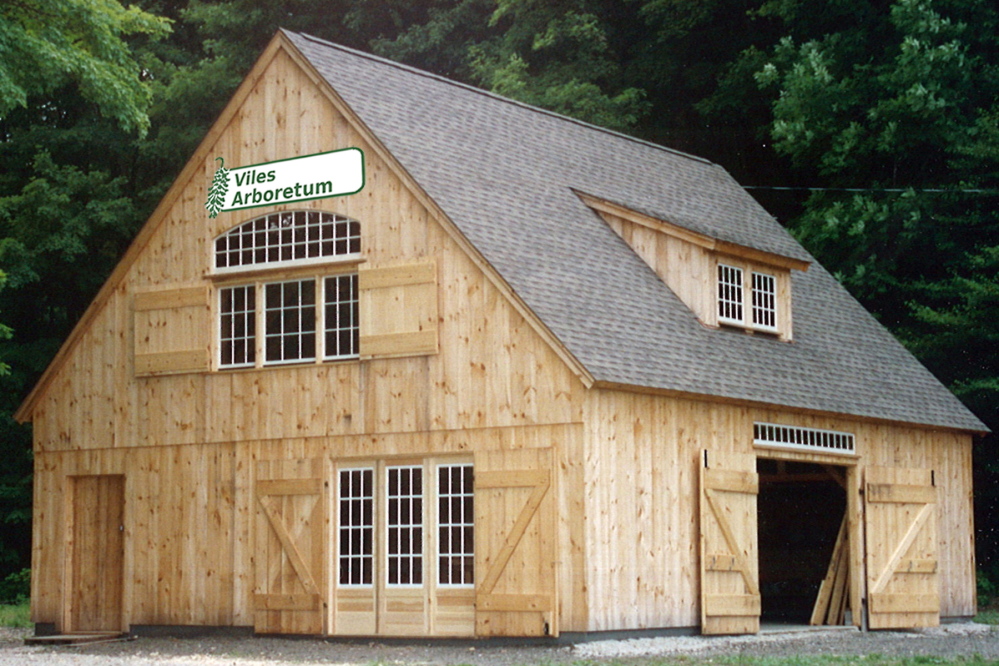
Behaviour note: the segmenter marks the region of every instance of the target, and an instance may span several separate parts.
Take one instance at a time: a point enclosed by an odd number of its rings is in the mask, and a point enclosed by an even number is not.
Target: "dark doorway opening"
[[[817,464],[765,459],[757,459],[757,470],[759,477],[758,516],[759,568],[762,609],[761,620],[765,622],[809,624],[820,586],[829,568],[834,547],[846,509],[846,495],[841,483],[845,477],[845,468]]]

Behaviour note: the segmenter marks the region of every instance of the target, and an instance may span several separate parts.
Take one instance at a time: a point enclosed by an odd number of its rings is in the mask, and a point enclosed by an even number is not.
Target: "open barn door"
[[[254,628],[257,633],[302,634],[318,635],[326,633],[323,608],[325,582],[324,567],[324,545],[326,541],[325,490],[322,458],[284,461],[261,461],[257,463],[255,488],[256,528],[254,618]]]
[[[868,612],[868,626],[872,629],[906,628],[938,626],[940,605],[937,567],[936,492],[932,470],[869,467],[866,471],[865,493]]]
[[[475,507],[476,633],[480,636],[558,636],[555,560],[556,556],[555,497],[550,449],[528,449],[524,450],[480,452],[475,455],[474,501]]]
[[[757,504],[758,480],[755,455],[703,451],[700,468],[701,624],[703,634],[750,634],[758,632],[761,609],[758,568],[757,537]]]

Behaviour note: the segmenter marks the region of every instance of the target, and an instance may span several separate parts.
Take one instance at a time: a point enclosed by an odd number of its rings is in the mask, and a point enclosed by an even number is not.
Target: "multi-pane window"
[[[256,348],[258,330],[263,336],[262,365],[272,365],[313,362],[321,352],[324,361],[357,358],[359,351],[359,306],[357,274],[344,274],[330,277],[276,282],[259,282],[254,284],[220,288],[219,351],[219,368],[253,367],[257,363]],[[257,311],[255,300],[258,288],[263,291],[262,313]],[[324,296],[319,298],[321,284]]]
[[[225,271],[254,265],[321,260],[339,256],[356,254],[360,252],[360,228],[358,222],[342,216],[318,211],[289,211],[269,214],[247,221],[215,239],[215,269]]]
[[[315,360],[316,336],[316,308],[315,279],[265,284],[265,363],[272,364]]]
[[[474,581],[474,516],[473,465],[443,465],[438,468],[438,559],[439,563],[438,582],[442,585],[472,585]]]
[[[721,322],[743,324],[743,272],[741,268],[718,263],[718,317]]]
[[[386,491],[387,513],[387,584],[392,585],[419,585],[423,583],[423,468],[418,466],[387,467],[387,486]]]
[[[776,329],[777,325],[776,316],[776,276],[764,273],[752,272],[752,324],[757,327]]]
[[[220,306],[220,367],[246,367],[255,365],[256,292],[254,284],[245,286],[227,287],[219,290]]]
[[[371,467],[358,469],[342,469],[339,473],[339,585],[371,585],[373,581],[374,535],[374,471]]]
[[[357,274],[350,274],[325,278],[325,359],[338,359],[356,357],[359,352],[359,329],[358,316],[359,312]]]
[[[777,297],[777,278],[774,274],[754,271],[731,265],[719,263],[717,267],[717,302],[719,323],[741,326],[762,331],[777,332],[778,328]]]

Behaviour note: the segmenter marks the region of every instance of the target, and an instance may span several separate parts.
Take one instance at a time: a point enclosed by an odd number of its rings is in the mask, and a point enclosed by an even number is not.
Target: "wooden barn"
[[[754,633],[762,622],[850,623],[871,628],[924,626],[976,613],[971,470],[971,439],[986,429],[718,165],[300,34],[281,32],[275,36],[21,408],[17,418],[33,423],[35,472],[31,613],[38,632],[143,631],[155,626],[240,627],[260,633],[348,636],[575,636],[619,629]],[[232,168],[350,149],[363,153],[364,187],[353,194],[209,214],[204,205],[220,157]]]

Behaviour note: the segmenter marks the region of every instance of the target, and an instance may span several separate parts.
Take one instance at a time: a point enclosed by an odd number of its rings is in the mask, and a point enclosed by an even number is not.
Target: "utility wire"
[[[827,192],[879,192],[902,193],[911,191],[919,193],[957,193],[980,194],[999,194],[999,189],[954,189],[932,188],[921,189],[911,188],[848,188],[814,187],[768,186],[745,185],[743,189],[752,190],[792,191]]]

